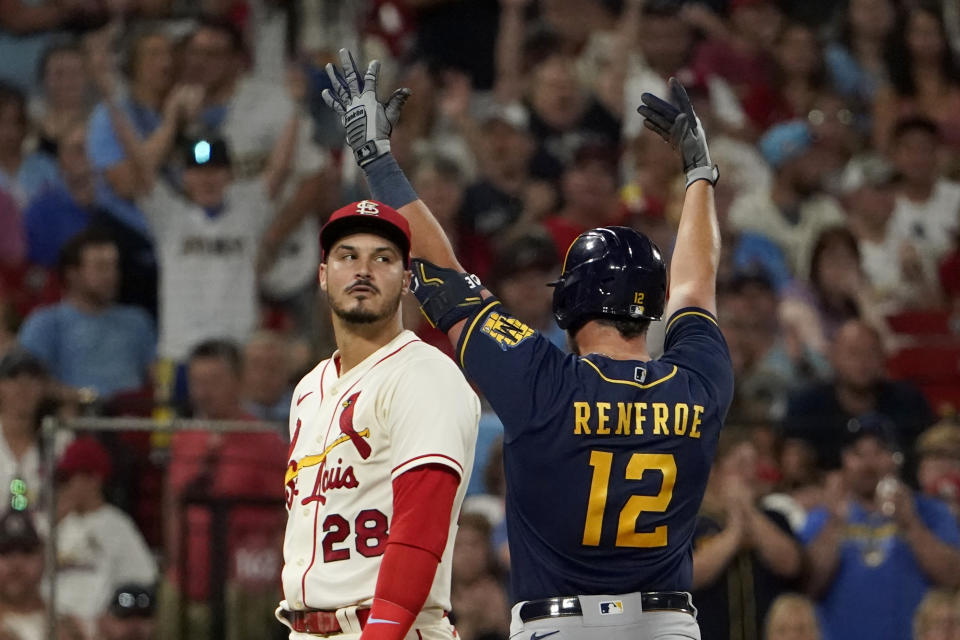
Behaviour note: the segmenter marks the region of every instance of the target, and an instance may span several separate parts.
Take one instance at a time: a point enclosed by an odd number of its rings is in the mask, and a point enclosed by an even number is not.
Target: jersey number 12
[[[671,454],[634,453],[627,464],[625,480],[640,480],[647,470],[658,471],[663,475],[660,491],[654,496],[632,494],[620,511],[616,541],[617,547],[638,547],[643,548],[662,547],[667,545],[667,525],[662,525],[649,532],[637,532],[637,519],[642,512],[664,513],[671,500],[677,472],[675,457]],[[613,452],[592,450],[589,463],[593,468],[593,472],[582,543],[586,546],[599,546],[613,459]]]

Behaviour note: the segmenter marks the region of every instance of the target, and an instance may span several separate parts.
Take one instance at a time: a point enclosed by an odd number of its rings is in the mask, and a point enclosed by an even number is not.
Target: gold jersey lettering
[[[588,422],[591,414],[589,402],[574,402],[575,418],[575,435],[580,435],[584,434],[589,435],[591,434],[590,428]]]
[[[597,429],[596,431],[597,435],[610,435],[610,429],[607,425],[609,418],[607,412],[611,407],[610,403],[604,402],[597,402],[598,420]]]
[[[631,403],[617,402],[618,412],[618,426],[615,435],[630,435],[632,411],[634,404]]]
[[[669,435],[667,423],[669,412],[667,404],[663,403],[653,403],[652,406],[654,414],[654,435]]]
[[[689,413],[689,408],[687,404],[683,403],[676,403],[674,410],[674,434],[678,436],[683,436],[686,432]]]
[[[634,435],[644,435],[643,424],[646,419],[645,411],[647,407],[647,403],[636,402],[634,403],[635,409],[635,426]]]
[[[694,405],[693,409],[694,409],[693,419],[691,424],[690,437],[699,439],[701,435],[699,428],[701,424],[701,415],[704,411],[704,407],[700,405]]]

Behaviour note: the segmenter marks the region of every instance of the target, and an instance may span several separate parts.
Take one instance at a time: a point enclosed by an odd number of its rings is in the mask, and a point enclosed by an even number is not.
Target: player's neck
[[[577,350],[580,355],[598,354],[616,360],[639,360],[646,361],[650,360],[645,335],[638,336],[634,338],[625,338],[614,328],[589,321],[577,333],[575,339]]]
[[[403,330],[402,323],[399,312],[395,315],[379,322],[365,324],[349,323],[334,315],[333,318],[334,330],[339,357],[339,371],[341,376],[362,362],[368,357],[398,336]]]

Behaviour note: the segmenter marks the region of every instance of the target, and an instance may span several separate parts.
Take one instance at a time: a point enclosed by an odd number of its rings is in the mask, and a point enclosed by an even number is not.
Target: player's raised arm
[[[352,54],[347,49],[340,49],[341,69],[329,63],[326,69],[334,90],[324,90],[323,99],[340,117],[346,133],[347,142],[354,152],[356,160],[366,176],[373,198],[397,209],[409,222],[412,240],[411,254],[441,267],[462,271],[446,234],[427,206],[420,200],[391,153],[390,136],[403,106],[410,95],[410,90],[405,88],[396,89],[386,102],[381,102],[377,95],[380,64],[376,59],[370,62],[365,74],[361,75]]]
[[[647,92],[642,95],[643,104],[637,110],[645,119],[645,126],[659,135],[681,153],[687,185],[675,246],[670,264],[669,295],[665,318],[669,318],[674,312],[685,307],[699,307],[716,314],[716,281],[720,251],[720,234],[715,208],[713,186],[718,178],[718,171],[711,161],[704,132],[684,88],[675,78],[670,78],[671,104]]]
[[[410,92],[407,88],[396,89],[385,103],[378,100],[377,91],[380,63],[372,60],[362,78],[352,55],[347,49],[340,49],[341,70],[329,63],[326,69],[334,90],[324,90],[323,99],[340,117],[345,130],[347,142],[354,152],[356,160],[365,173],[373,199],[393,207],[407,219],[411,233],[411,255],[418,258],[410,263],[413,274],[411,289],[429,320],[447,334],[453,345],[458,342],[465,319],[479,309],[488,293],[476,278],[464,272],[442,227],[416,193],[390,151],[390,135]]]

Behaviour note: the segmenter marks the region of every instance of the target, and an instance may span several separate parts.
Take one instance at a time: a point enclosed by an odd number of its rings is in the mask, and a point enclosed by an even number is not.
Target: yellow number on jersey
[[[634,453],[628,463],[625,475],[626,480],[640,480],[647,470],[660,471],[663,478],[660,490],[656,496],[631,496],[620,512],[616,543],[617,547],[635,547],[646,548],[667,546],[667,525],[657,526],[652,532],[636,532],[637,518],[644,512],[665,512],[671,500],[677,471],[673,454]],[[593,471],[582,544],[586,546],[599,546],[613,458],[613,453],[594,450],[591,454],[589,463]]]

